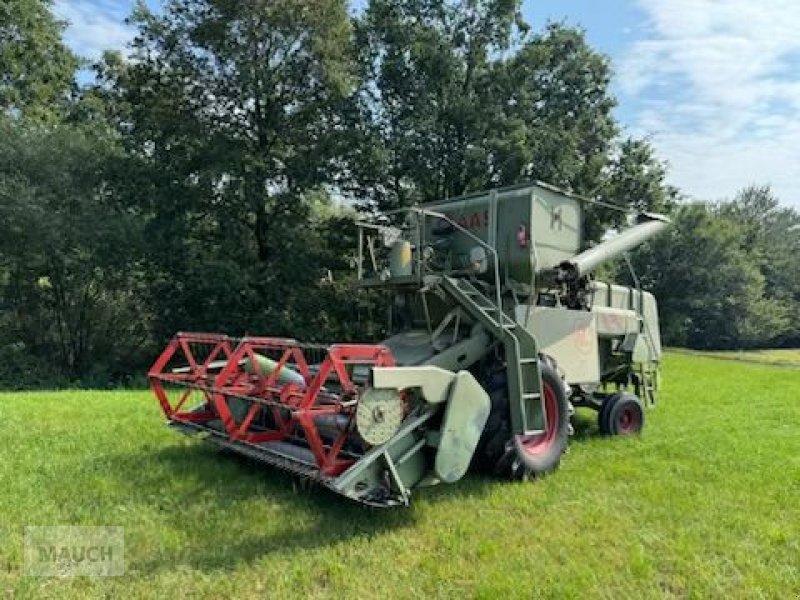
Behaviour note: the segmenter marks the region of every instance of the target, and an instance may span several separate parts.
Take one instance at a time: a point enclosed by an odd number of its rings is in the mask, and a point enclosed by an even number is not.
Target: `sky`
[[[536,30],[551,20],[584,27],[591,46],[610,57],[614,72],[613,91],[619,103],[615,113],[626,135],[649,138],[669,167],[669,181],[689,196],[711,201],[731,197],[743,186],[768,183],[784,204],[800,207],[800,2],[794,0],[541,0],[524,0],[524,16]],[[124,49],[133,32],[123,23],[135,0],[54,0],[57,15],[68,22],[66,41],[78,55],[96,59],[105,48]],[[156,9],[160,0],[147,0]]]

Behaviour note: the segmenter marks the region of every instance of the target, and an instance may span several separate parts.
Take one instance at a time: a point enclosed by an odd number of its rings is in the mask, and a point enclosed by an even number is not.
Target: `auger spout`
[[[667,217],[657,214],[646,213],[639,215],[637,224],[609,240],[602,242],[570,259],[563,261],[559,266],[559,280],[566,282],[575,281],[588,274],[602,264],[634,248],[657,235],[669,225],[670,221]]]

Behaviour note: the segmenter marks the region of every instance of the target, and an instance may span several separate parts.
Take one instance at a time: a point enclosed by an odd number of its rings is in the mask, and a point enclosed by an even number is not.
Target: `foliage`
[[[353,155],[353,174],[363,197],[384,209],[464,194],[468,191],[540,178],[585,193],[593,193],[600,187],[616,127],[610,112],[614,104],[608,88],[610,75],[607,60],[588,46],[581,31],[552,24],[543,32],[531,35],[519,14],[519,1],[396,2],[389,0],[373,0],[356,24],[356,37],[363,81],[357,99],[361,121],[355,130],[361,150]]]
[[[51,0],[15,0],[2,2],[0,6],[0,112],[41,121],[52,121],[65,111],[74,83],[74,72],[78,65],[78,60],[62,41],[63,24],[55,19],[51,11],[52,5]]]
[[[336,218],[319,214],[320,202],[329,202],[325,186],[337,159],[333,149],[342,123],[334,108],[351,89],[353,77],[349,63],[350,25],[344,1],[275,0],[246,3],[224,0],[172,0],[158,16],[141,5],[132,19],[140,31],[133,44],[134,61],[125,62],[110,54],[101,68],[101,87],[94,92],[107,99],[111,119],[117,123],[130,153],[131,168],[144,184],[130,192],[130,202],[142,207],[147,220],[149,293],[154,312],[159,315],[156,334],[163,340],[177,329],[221,329],[236,335],[254,331],[314,338],[340,332],[330,315],[338,306],[332,286],[320,288],[320,270],[326,266],[331,224]]]
[[[780,343],[800,344],[800,261],[796,260],[800,252],[800,213],[791,208],[781,205],[768,186],[751,186],[741,191],[733,201],[720,207],[720,216],[738,223],[742,232],[741,247],[751,258],[763,276],[765,294],[784,307],[784,312],[790,317],[786,331],[776,334],[772,341]]]
[[[356,99],[363,122],[359,124],[364,135],[357,141],[368,148],[355,154],[355,160],[367,159],[364,163],[352,165],[359,186],[371,192],[371,200],[386,209],[446,196],[459,195],[485,178],[486,148],[484,142],[489,134],[489,123],[485,117],[492,97],[485,92],[489,81],[490,55],[508,48],[515,23],[519,22],[519,0],[398,1],[373,0],[356,23],[356,41],[362,76],[361,86]]]
[[[729,216],[732,204],[713,205],[693,203],[680,206],[675,213],[673,227],[655,242],[645,246],[636,255],[637,270],[641,273],[642,286],[654,292],[659,299],[663,332],[668,343],[696,348],[728,348],[764,346],[782,338],[790,328],[786,303],[768,293],[765,277],[747,242],[746,228],[742,221]]]
[[[349,27],[344,0],[263,0],[243,3],[231,0],[170,0],[158,16],[141,4],[133,18],[140,31],[133,44],[133,60],[107,72],[116,100],[123,109],[119,116],[120,126],[129,130],[128,142],[134,152],[171,181],[177,181],[182,193],[174,199],[172,185],[153,186],[150,201],[155,212],[178,212],[216,221],[215,226],[241,229],[246,238],[239,243],[254,247],[259,262],[273,261],[286,240],[284,222],[305,219],[307,209],[301,201],[301,192],[324,181],[331,156],[325,152],[328,131],[337,127],[337,115],[330,110],[333,102],[347,92],[350,77],[348,59]]]
[[[618,130],[611,113],[615,103],[609,89],[611,75],[608,60],[589,46],[582,31],[551,23],[542,33],[531,36],[511,58],[498,64],[491,74],[494,108],[493,136],[490,140],[492,172],[486,183],[505,185],[536,179],[560,186],[593,197],[602,185],[613,139]]]
[[[148,336],[148,321],[140,299],[146,283],[141,279],[137,256],[141,253],[140,220],[134,210],[115,204],[109,183],[117,154],[114,142],[92,130],[66,126],[49,129],[27,126],[19,122],[0,123],[0,253],[0,316],[3,325],[0,340],[3,356],[11,362],[5,366],[7,378],[19,360],[37,367],[25,370],[5,383],[18,386],[90,378],[99,371],[102,381],[129,371],[126,363],[139,366],[140,354]]]
[[[618,211],[602,206],[590,206],[587,212],[585,227],[588,239],[598,240],[610,227],[619,228],[626,226],[625,219],[629,211],[671,214],[676,208],[680,198],[679,191],[667,183],[667,167],[657,156],[654,148],[648,140],[628,138],[615,145],[613,157],[607,167],[604,179],[597,192],[597,198],[610,207],[618,207]]]

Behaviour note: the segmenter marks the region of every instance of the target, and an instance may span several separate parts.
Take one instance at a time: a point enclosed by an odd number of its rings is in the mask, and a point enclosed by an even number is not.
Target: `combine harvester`
[[[567,447],[575,405],[598,410],[600,430],[607,434],[635,434],[644,424],[644,406],[655,404],[661,351],[656,301],[649,292],[593,281],[594,269],[658,234],[669,222],[659,215],[640,215],[630,229],[585,251],[582,233],[585,200],[543,184],[531,184],[465,196],[382,216],[374,222],[359,224],[358,277],[361,286],[386,290],[390,337],[379,344],[306,345],[291,339],[267,337],[231,338],[223,335],[178,333],[148,372],[151,385],[171,426],[186,433],[200,433],[217,445],[315,481],[355,501],[374,506],[407,505],[417,487],[460,480],[471,465],[511,479],[531,479],[556,469]]]

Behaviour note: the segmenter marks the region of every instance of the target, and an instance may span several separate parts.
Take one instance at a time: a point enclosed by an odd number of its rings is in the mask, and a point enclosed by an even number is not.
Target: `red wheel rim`
[[[617,419],[617,428],[620,433],[626,434],[633,433],[639,430],[641,422],[641,417],[639,412],[635,406],[626,406],[620,413]]]
[[[548,430],[543,434],[532,436],[518,436],[522,447],[527,454],[534,455],[539,455],[548,452],[555,440],[558,428],[559,416],[558,398],[555,391],[549,383],[543,381],[544,405],[548,426]]]

